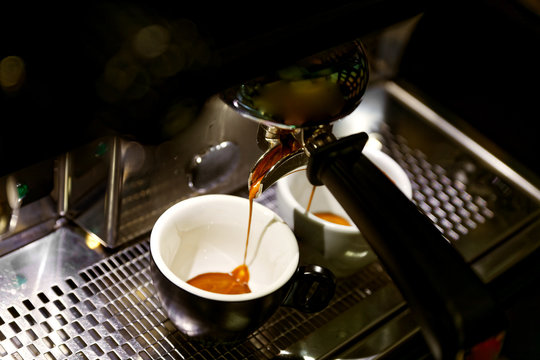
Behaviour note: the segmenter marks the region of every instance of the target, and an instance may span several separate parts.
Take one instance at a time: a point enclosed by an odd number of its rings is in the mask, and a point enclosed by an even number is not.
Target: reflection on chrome
[[[98,248],[101,244],[99,240],[95,235],[88,233],[87,233],[85,237],[85,244],[89,249],[93,250]]]
[[[358,252],[350,250],[348,250],[345,252],[345,256],[347,257],[354,258],[363,258],[367,256],[368,255],[368,251],[364,251]]]

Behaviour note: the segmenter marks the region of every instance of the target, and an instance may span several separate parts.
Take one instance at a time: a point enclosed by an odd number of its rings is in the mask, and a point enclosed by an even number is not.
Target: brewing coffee
[[[350,226],[351,226],[350,222],[346,219],[345,218],[333,213],[327,212],[317,212],[312,214],[326,221],[334,223],[339,225]]]
[[[207,291],[224,294],[237,294],[250,293],[251,291],[248,285],[249,279],[249,270],[246,264],[247,252],[249,241],[253,204],[253,199],[250,194],[249,215],[247,234],[243,259],[243,263],[229,273],[213,272],[205,273],[195,276],[186,282],[191,285]]]
[[[230,273],[210,272],[201,274],[187,281],[187,283],[204,290],[224,294],[237,294],[250,293],[251,291],[248,285],[249,277],[247,265],[243,264],[236,268]]]
[[[315,212],[312,214],[326,221],[341,225],[347,226],[351,226],[350,222],[348,220],[341,216],[330,212]],[[316,188],[316,186],[313,186],[310,196],[308,204],[306,208],[306,212],[310,212],[311,205]]]
[[[231,273],[211,272],[198,275],[187,281],[188,284],[208,291],[225,294],[239,294],[252,292],[248,286],[249,278],[249,270],[246,264],[247,252],[251,228],[253,208],[253,201],[258,196],[262,179],[266,174],[279,160],[297,150],[299,145],[293,141],[286,141],[279,144],[265,154],[264,158],[257,163],[251,175],[249,193],[249,213],[247,233],[244,252],[243,263],[234,269]]]
[[[229,273],[213,272],[204,273],[196,276],[186,282],[191,285],[207,291],[224,294],[237,294],[250,293],[251,291],[248,285],[249,279],[249,270],[246,264],[247,249],[249,237],[249,230],[251,223],[252,207],[250,201],[250,217],[248,227],[248,231],[243,263]]]

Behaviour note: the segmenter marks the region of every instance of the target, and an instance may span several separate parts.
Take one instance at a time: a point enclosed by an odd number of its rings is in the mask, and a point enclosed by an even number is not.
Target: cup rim
[[[150,236],[150,255],[151,259],[163,276],[180,288],[194,295],[207,299],[226,302],[231,302],[246,301],[261,298],[270,294],[281,288],[292,278],[298,267],[299,263],[299,251],[297,242],[293,232],[287,225],[279,215],[267,207],[257,202],[253,201],[253,215],[257,212],[261,212],[267,216],[271,217],[283,224],[284,231],[290,235],[289,237],[293,244],[293,260],[283,269],[283,273],[271,285],[260,291],[241,294],[223,294],[207,291],[191,285],[174,274],[172,270],[166,265],[161,255],[161,243],[159,240],[160,234],[167,223],[179,210],[198,202],[224,201],[235,202],[249,202],[247,198],[225,194],[206,194],[192,197],[181,201],[173,205],[167,209],[159,216],[152,229]]]
[[[412,186],[409,178],[401,166],[391,157],[382,151],[368,146],[366,146],[363,150],[364,155],[376,165],[379,167],[383,164],[393,168],[394,174],[387,174],[396,184],[401,191],[410,199],[412,199]],[[339,232],[349,234],[359,234],[360,232],[358,228],[353,224],[350,226],[333,223],[322,219],[318,217],[311,212],[306,212],[304,206],[300,205],[292,193],[289,184],[290,178],[286,176],[277,181],[277,185],[278,189],[289,204],[292,204],[292,208],[300,213],[302,213],[315,223],[335,232]]]

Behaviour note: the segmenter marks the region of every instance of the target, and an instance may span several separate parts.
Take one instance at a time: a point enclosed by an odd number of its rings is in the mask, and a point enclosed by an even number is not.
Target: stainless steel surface
[[[239,164],[240,154],[239,146],[230,141],[224,141],[207,149],[203,152],[194,156],[189,165],[187,173],[189,187],[194,191],[201,193],[206,192],[214,188],[229,177],[235,171]]]
[[[92,236],[61,218],[52,217],[44,228],[40,239],[0,257],[2,304],[0,311],[0,356],[17,359],[104,359],[195,358],[270,359],[275,357],[328,358],[382,358],[397,345],[417,335],[418,331],[401,297],[379,263],[375,261],[351,276],[339,279],[337,292],[330,307],[319,313],[307,315],[283,307],[262,327],[243,342],[235,345],[209,346],[191,342],[180,334],[168,320],[155,295],[148,273],[148,248],[146,235],[116,250],[105,249]],[[334,127],[337,136],[364,130],[404,168],[413,185],[413,200],[432,220],[486,282],[505,272],[539,247],[538,218],[540,206],[534,192],[501,169],[498,164],[446,132],[446,118],[438,116],[444,126],[436,126],[408,103],[413,100],[390,89],[397,84],[384,83],[371,85],[361,106],[351,116],[354,120],[345,119]],[[121,207],[121,212],[130,212],[134,223],[151,224],[152,214],[159,213],[160,207],[151,205],[168,203],[154,197],[176,198],[163,191],[171,181],[141,183],[129,193],[131,204]],[[258,200],[276,210],[273,188],[269,188]],[[146,226],[121,227],[127,238],[134,238]],[[240,177],[234,180],[244,185],[238,195],[247,196],[246,179]],[[50,200],[34,204],[48,204],[55,209]],[[162,163],[169,168],[175,161]]]
[[[0,256],[7,254],[34,241],[42,238],[50,233],[64,222],[58,218],[56,211],[56,205],[50,197],[46,197],[31,203],[21,208],[17,218],[17,225],[16,230],[9,236],[4,239],[0,238]]]
[[[96,243],[79,229],[66,225],[60,227],[46,236],[0,258],[0,272],[2,281],[0,285],[2,295],[1,301],[5,310],[13,301],[32,297],[44,289],[43,284],[48,286],[58,283],[75,274],[82,268],[93,264],[105,256],[102,248],[90,249]]]
[[[374,331],[356,342],[352,339],[349,339],[350,346],[343,351],[339,353],[339,359],[367,359],[371,360],[384,359],[387,354],[404,343],[416,336],[421,336],[420,329],[409,310],[405,310],[396,314],[390,318],[384,320],[388,321],[382,326],[379,325]]]
[[[528,255],[538,249],[540,236],[540,223],[537,219],[535,222],[527,226],[521,231],[496,248],[489,252],[489,255],[482,257],[472,264],[473,268],[485,282],[489,282],[502,274],[507,270],[518,263]]]
[[[105,217],[104,222],[104,233],[97,235],[103,237],[104,242],[112,247],[118,245],[114,242],[119,238],[118,234],[118,230],[120,222],[120,212],[122,188],[124,184],[123,179],[124,169],[123,171],[122,156],[122,150],[121,139],[115,136],[110,140],[110,148],[108,152],[108,157],[109,167],[106,182],[106,190],[104,204],[104,213]]]
[[[372,293],[371,290],[366,290],[366,297],[351,308],[344,311],[335,318],[323,325],[316,331],[308,335],[280,352],[281,355],[289,355],[293,354],[305,358],[330,358],[336,350],[355,340],[366,336],[369,332],[381,327],[381,323],[383,323],[396,314],[402,312],[406,305],[399,292],[391,282],[377,291]],[[370,356],[376,355],[385,349],[385,347],[372,348],[372,353],[365,355]],[[386,309],[382,313],[381,309]],[[392,344],[386,344],[387,347]],[[395,338],[394,341],[400,340]]]
[[[177,137],[157,145],[144,144],[116,137],[103,138],[67,153],[65,169],[67,186],[63,195],[67,200],[66,216],[74,221],[87,231],[97,236],[107,247],[115,248],[147,233],[159,215],[172,204],[187,197],[210,192],[233,192],[245,183],[249,169],[261,153],[254,140],[257,132],[257,124],[247,121],[215,96],[207,102],[198,119],[192,123],[180,116],[176,121],[176,126],[184,128]]]
[[[0,237],[9,235],[15,228],[17,221],[18,212],[20,205],[15,180],[12,176],[8,176],[4,177],[0,177]]]
[[[466,149],[476,157],[484,161],[490,167],[526,192],[531,196],[540,201],[540,193],[538,179],[534,184],[522,174],[518,173],[515,168],[518,164],[512,163],[510,159],[504,159],[508,162],[504,162],[486,149],[484,145],[480,144],[451,123],[446,119],[428,106],[420,99],[411,94],[394,82],[386,82],[385,87],[386,91],[424,119],[432,125],[436,127],[455,143]],[[532,176],[532,174],[527,175]]]
[[[398,92],[399,85],[392,82],[384,82],[372,87],[365,97],[365,108],[362,104],[351,116],[362,121],[352,121],[348,118],[334,126],[335,135],[342,136],[352,132],[367,131],[372,138],[380,140],[380,146],[404,168],[412,182],[414,201],[427,215],[469,262],[476,260],[498,244],[510,239],[513,233],[524,229],[530,222],[538,217],[540,209],[538,201],[531,190],[522,184],[515,172],[501,171],[500,163],[492,156],[484,156],[486,151],[478,151],[482,146],[463,134],[457,140],[454,133],[446,133],[447,129],[455,127],[431,109],[431,114],[437,114],[440,125],[435,127],[430,119],[426,119],[423,112],[417,112],[420,99],[402,89]],[[429,109],[429,105],[423,104],[424,108]],[[476,144],[471,147],[463,144]]]
[[[47,160],[19,170],[7,176],[9,198],[6,205],[10,214],[5,214],[5,220],[9,228],[8,232],[0,234],[0,256],[4,255],[37,239],[41,238],[53,230],[59,216],[57,210],[57,193],[55,189],[55,160]],[[0,217],[4,217],[2,213],[0,209]]]
[[[94,243],[82,233],[65,227],[51,235],[1,259],[0,267],[9,269],[3,277],[3,306],[0,312],[0,355],[26,359],[95,358],[123,359],[132,358],[152,359],[159,358],[243,359],[247,358],[262,359],[272,358],[284,349],[303,337],[306,331],[311,332],[360,301],[368,298],[379,289],[391,282],[378,264],[368,266],[355,277],[342,281],[339,285],[331,307],[316,314],[304,314],[288,308],[281,308],[268,322],[245,341],[235,345],[208,346],[190,341],[177,331],[161,308],[150,279],[148,244],[145,240],[109,256],[100,248],[92,250]]]
[[[69,176],[70,178],[72,162],[70,158],[71,156],[68,152],[59,156],[57,163],[57,197],[57,209],[58,215],[62,217],[66,215],[69,208],[69,196],[68,196],[70,189],[69,190],[70,183]]]

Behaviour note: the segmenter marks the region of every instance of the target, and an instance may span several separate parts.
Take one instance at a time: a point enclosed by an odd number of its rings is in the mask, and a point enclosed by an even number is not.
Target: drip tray
[[[378,263],[373,263],[354,276],[340,281],[333,301],[327,309],[316,314],[307,315],[292,309],[283,307],[262,327],[242,343],[209,347],[190,341],[174,328],[160,304],[149,275],[149,244],[146,240],[99,260],[76,274],[50,286],[39,288],[39,284],[30,284],[37,292],[27,296],[20,296],[24,291],[17,292],[0,311],[0,356],[16,359],[62,359],[66,358],[83,359],[105,358],[112,359],[182,359],[186,358],[205,359],[269,359],[278,356],[282,351],[370,296],[391,282]],[[85,240],[76,238],[76,232],[63,227],[47,240],[55,250],[59,250],[58,244],[67,236],[74,242]],[[3,261],[21,258],[16,253],[6,256]]]

